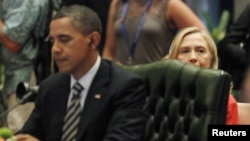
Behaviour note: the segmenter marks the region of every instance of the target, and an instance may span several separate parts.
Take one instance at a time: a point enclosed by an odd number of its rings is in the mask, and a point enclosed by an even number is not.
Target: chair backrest
[[[239,120],[239,124],[246,125],[250,125],[250,103],[238,103],[238,112]]]
[[[226,119],[227,107],[231,78],[229,74],[221,70],[202,69],[193,65],[183,63],[177,60],[167,59],[169,60],[160,61],[148,64],[133,66],[126,66],[125,68],[142,76],[149,85],[149,94],[146,107],[149,113],[149,118],[147,122],[144,141],[207,141],[207,125],[212,124],[226,124]]]

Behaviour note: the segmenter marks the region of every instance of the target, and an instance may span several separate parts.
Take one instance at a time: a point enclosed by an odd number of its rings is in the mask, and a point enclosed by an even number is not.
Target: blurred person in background
[[[220,68],[227,71],[232,77],[234,85],[234,87],[239,93],[239,101],[244,102],[250,102],[250,70],[249,66],[250,62],[250,28],[250,4],[248,4],[244,10],[242,12],[236,21],[230,25],[226,32],[225,37],[217,44],[219,57],[220,57]]]
[[[162,59],[165,54],[169,51],[170,44],[177,31],[182,28],[192,26],[196,26],[203,30],[207,30],[205,26],[202,22],[184,2],[180,0],[113,0],[110,6],[110,8],[107,26],[107,32],[104,50],[103,53],[103,57],[120,63],[126,65],[133,65],[153,62]]]
[[[2,93],[8,108],[10,108],[17,104],[17,101],[15,93],[18,83],[23,82],[29,82],[33,85],[35,85],[34,66],[36,60],[38,49],[38,44],[35,43],[37,39],[44,36],[45,27],[45,23],[48,16],[48,0],[3,0],[1,9],[2,11],[2,18],[0,21],[0,41],[1,45],[0,50],[0,60],[3,64],[5,69],[5,78],[4,85]],[[18,106],[8,114],[8,127],[15,132],[21,128],[34,107],[33,103],[27,103],[27,104]]]

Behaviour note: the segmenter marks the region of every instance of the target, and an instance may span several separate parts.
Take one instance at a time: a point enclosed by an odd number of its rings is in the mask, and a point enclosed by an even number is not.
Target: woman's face
[[[184,62],[196,65],[197,66],[203,68],[211,68],[211,64],[212,56],[211,51],[210,53],[208,45],[206,41],[203,37],[202,37],[200,33],[193,33],[188,35],[187,35],[184,37],[182,42],[179,48],[177,55],[177,59]]]

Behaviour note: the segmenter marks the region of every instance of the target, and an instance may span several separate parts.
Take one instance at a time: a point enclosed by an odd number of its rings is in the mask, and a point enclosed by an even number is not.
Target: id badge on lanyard
[[[124,21],[125,21],[126,13],[127,13],[129,0],[127,0],[125,3],[124,8],[123,6],[121,25],[121,30],[128,47],[128,52],[129,56],[128,57],[128,62],[126,62],[130,65],[134,64],[133,63],[133,57],[136,46],[138,42],[140,33],[143,25],[145,21],[147,16],[147,12],[152,2],[152,0],[147,0],[146,6],[144,12],[143,12],[138,24],[136,30],[133,41],[131,45],[129,44],[129,40],[126,28]]]

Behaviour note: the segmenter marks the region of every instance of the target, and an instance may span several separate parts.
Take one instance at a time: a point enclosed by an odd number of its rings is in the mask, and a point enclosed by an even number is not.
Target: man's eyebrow
[[[60,34],[56,36],[59,38],[62,38],[69,37],[69,35],[64,34]]]
[[[70,38],[70,36],[65,34],[60,34],[56,36],[58,38]],[[55,37],[51,36],[53,35],[48,35],[45,40],[48,41],[55,38]]]

